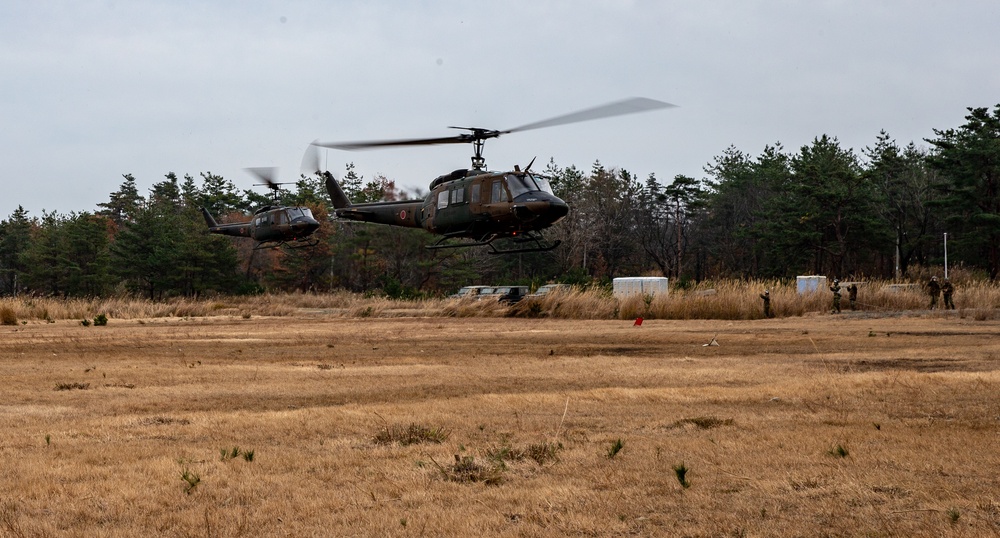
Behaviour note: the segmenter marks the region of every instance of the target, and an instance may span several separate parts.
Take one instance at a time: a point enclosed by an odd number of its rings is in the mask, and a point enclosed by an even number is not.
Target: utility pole
[[[901,257],[900,253],[901,233],[900,229],[897,226],[897,232],[895,250],[895,278],[897,282],[901,280],[900,257]]]
[[[680,211],[680,197],[679,194],[675,199],[676,203],[675,210],[675,224],[677,231],[677,273],[676,278],[679,283],[681,276],[681,266],[683,253],[682,250],[682,233]]]
[[[948,277],[948,263],[947,240],[947,233],[944,233],[944,278],[947,279]]]

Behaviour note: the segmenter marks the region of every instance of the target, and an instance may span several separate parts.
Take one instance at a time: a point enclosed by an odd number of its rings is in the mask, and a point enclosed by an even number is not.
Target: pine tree
[[[949,233],[951,254],[955,259],[986,268],[993,280],[1000,274],[1000,104],[991,112],[986,108],[969,108],[965,125],[956,129],[934,130],[936,138],[926,140],[935,147],[928,159],[932,168],[939,171],[945,181],[939,186],[944,196],[940,203],[946,214],[945,222]]]
[[[0,222],[0,294],[16,294],[23,285],[23,276],[27,268],[22,258],[22,254],[30,245],[32,228],[37,224],[34,220],[28,218],[27,213],[22,206],[18,206],[8,219]]]
[[[130,174],[123,175],[125,180],[116,192],[111,193],[109,202],[103,203],[99,203],[98,206],[104,208],[97,214],[108,216],[119,226],[133,219],[140,206],[144,203],[144,199],[139,195],[136,185],[136,179]]]

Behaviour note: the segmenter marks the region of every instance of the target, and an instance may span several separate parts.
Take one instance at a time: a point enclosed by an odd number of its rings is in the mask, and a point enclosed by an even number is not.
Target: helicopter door
[[[471,213],[474,215],[483,213],[482,202],[481,198],[482,182],[477,180],[472,183],[470,189],[470,197],[469,201]]]
[[[507,203],[509,199],[502,178],[496,178],[487,183],[489,186],[489,202],[483,206],[484,211],[493,217],[509,214],[510,210],[509,204]]]

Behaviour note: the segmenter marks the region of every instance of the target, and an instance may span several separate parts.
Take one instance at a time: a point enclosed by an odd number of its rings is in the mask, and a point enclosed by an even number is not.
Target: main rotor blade
[[[636,97],[606,104],[536,122],[531,123],[500,132],[510,133],[555,126],[616,116],[636,113],[659,109],[676,107],[676,105],[647,98]]]
[[[318,146],[316,145],[317,141],[315,141],[308,146],[301,162],[300,171],[304,173],[313,174],[320,172],[321,168],[320,158]]]
[[[359,150],[395,146],[410,146],[429,145],[448,144],[467,143],[472,140],[468,135],[462,134],[448,137],[404,139],[373,141],[339,142],[314,142],[313,145],[328,148],[346,150]]]
[[[313,142],[314,146],[345,150],[359,150],[384,147],[450,144],[461,144],[495,138],[503,134],[555,126],[647,111],[665,108],[672,108],[676,105],[647,98],[636,97],[594,107],[501,131],[469,127],[450,127],[471,131],[459,135],[444,137],[404,139],[346,142]]]
[[[245,170],[256,177],[271,188],[274,189],[279,185],[276,180],[278,168],[274,167],[256,167],[252,168],[245,168]]]

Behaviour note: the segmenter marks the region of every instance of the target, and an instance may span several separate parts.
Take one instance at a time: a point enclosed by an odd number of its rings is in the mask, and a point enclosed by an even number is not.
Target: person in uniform
[[[933,310],[933,309],[937,308],[938,299],[940,295],[941,291],[941,287],[938,281],[936,276],[932,276],[930,280],[927,285],[927,289],[930,296],[930,302],[929,309]]]
[[[765,318],[769,318],[773,317],[771,310],[770,298],[769,294],[769,290],[765,289],[763,293],[759,296],[763,301],[763,310]]]
[[[856,283],[852,282],[847,289],[849,296],[849,306],[852,311],[856,309],[856,304],[858,289]]]
[[[840,303],[841,299],[841,288],[839,284],[839,280],[835,279],[832,286],[830,288],[831,292],[833,292],[833,313],[840,313],[841,311]]]
[[[945,278],[941,286],[941,291],[943,295],[944,308],[954,310],[955,308],[953,300],[954,287],[948,278]]]

